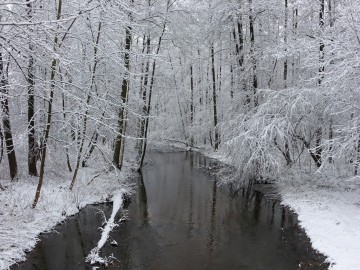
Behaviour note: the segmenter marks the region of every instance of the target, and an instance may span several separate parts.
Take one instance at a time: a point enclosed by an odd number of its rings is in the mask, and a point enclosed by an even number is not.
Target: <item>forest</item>
[[[72,1],[56,0],[0,0],[0,194],[5,192],[14,182],[30,181],[33,187],[30,201],[24,207],[35,209],[42,198],[42,188],[54,174],[63,179],[62,184],[71,192],[84,176],[83,171],[96,168],[119,178],[129,170],[142,170],[146,152],[162,145],[176,145],[187,150],[203,151],[221,156],[236,168],[236,173],[224,181],[240,186],[255,179],[260,182],[274,182],[289,171],[309,173],[358,184],[360,171],[360,0],[85,0]]]

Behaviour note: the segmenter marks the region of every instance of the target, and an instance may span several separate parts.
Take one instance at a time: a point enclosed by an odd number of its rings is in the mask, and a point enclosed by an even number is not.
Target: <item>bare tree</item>
[[[126,110],[126,105],[128,100],[130,75],[130,53],[132,41],[132,35],[131,30],[132,32],[131,26],[127,26],[125,30],[126,31],[125,44],[125,51],[124,56],[125,70],[124,77],[122,81],[121,92],[121,103],[118,115],[118,134],[115,140],[115,144],[113,156],[113,164],[119,169],[121,169],[123,161],[124,155],[125,138],[126,128],[126,119],[127,115]]]
[[[35,78],[34,74],[35,70],[35,66],[33,54],[34,54],[34,45],[31,39],[29,41],[28,70],[27,78],[28,88],[28,167],[29,175],[37,176],[37,157],[38,149],[35,137],[35,101],[34,94]],[[30,23],[32,20],[32,1],[26,0],[27,12],[27,19]]]
[[[47,116],[45,129],[44,136],[41,142],[40,148],[41,158],[39,178],[36,192],[34,200],[31,208],[35,208],[39,199],[43,182],[45,170],[46,155],[48,143],[52,121],[53,111],[52,113],[54,97],[56,85],[56,73],[58,61],[56,58],[53,58],[51,62],[50,87],[50,93],[48,101],[48,107],[46,115]],[[59,20],[62,14],[62,0],[58,0],[57,10],[57,14],[56,19]],[[58,33],[56,33],[54,39],[53,45],[54,55],[58,49],[59,41]]]
[[[8,74],[9,62],[5,63],[3,56],[2,47],[0,47],[0,102],[2,110],[2,118],[3,130],[5,141],[7,156],[9,165],[10,175],[11,179],[13,179],[17,176],[18,170],[17,160],[16,157],[11,126],[9,108],[9,98],[8,83],[7,78]]]

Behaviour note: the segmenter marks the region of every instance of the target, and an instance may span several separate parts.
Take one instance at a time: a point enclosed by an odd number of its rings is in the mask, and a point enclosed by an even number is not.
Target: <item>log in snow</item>
[[[106,222],[106,224],[102,231],[101,237],[96,247],[91,250],[89,255],[86,258],[86,262],[90,262],[93,266],[93,264],[98,264],[107,266],[111,261],[114,257],[112,255],[108,257],[102,257],[99,255],[100,251],[107,241],[109,237],[110,232],[116,227],[119,225],[114,220],[117,213],[123,206],[123,196],[126,192],[124,190],[120,190],[114,194],[113,201],[113,206],[112,213],[110,217]]]

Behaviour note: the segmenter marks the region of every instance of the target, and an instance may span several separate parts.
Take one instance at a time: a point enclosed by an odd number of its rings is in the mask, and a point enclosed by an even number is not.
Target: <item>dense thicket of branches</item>
[[[148,119],[147,114],[142,114],[143,102],[150,105],[148,84],[143,83],[143,77],[150,77],[152,87],[155,70],[155,54],[159,53],[159,39],[163,35],[168,14],[173,8],[173,1],[162,2],[121,0],[107,1],[67,1],[26,0],[22,1],[4,1],[0,3],[0,38],[1,102],[1,151],[5,148],[9,164],[0,164],[4,168],[9,169],[11,178],[16,178],[18,172],[17,164],[28,164],[28,174],[37,176],[39,168],[39,183],[33,207],[37,204],[46,172],[46,165],[53,166],[55,160],[60,161],[73,175],[69,182],[70,190],[75,185],[79,168],[95,164],[104,169],[120,168],[123,161],[125,137],[137,139],[139,127],[138,121]],[[130,147],[130,158],[137,152],[141,157],[142,151],[135,151]],[[27,171],[21,166],[19,173],[23,174]],[[19,152],[28,155],[14,155]],[[132,139],[129,144],[135,145]],[[145,45],[147,39],[149,44]]]
[[[230,155],[243,179],[271,174],[286,170],[290,166],[298,166],[350,175],[358,174],[360,158],[359,87],[359,66],[357,62],[360,50],[359,1],[335,0],[302,1],[292,0],[227,0],[194,1],[191,11],[173,16],[172,43],[164,54],[168,63],[164,63],[161,73],[164,83],[158,82],[160,99],[154,122],[154,137],[170,138],[195,146],[212,145],[215,149],[219,147]],[[186,10],[189,1],[180,1],[179,7]]]
[[[221,150],[230,155],[244,179],[278,172],[290,166],[304,166],[358,175],[360,160],[359,64],[358,59],[360,51],[360,2],[345,0],[226,0],[168,0],[164,1],[116,0],[53,1],[43,0],[5,0],[0,3],[0,98],[1,103],[0,162],[6,157],[9,163],[1,162],[2,171],[9,170],[11,179],[25,173],[39,177],[38,193],[33,205],[35,208],[46,170],[47,161],[60,160],[65,168],[73,173],[70,189],[75,185],[79,168],[95,164],[105,168],[121,168],[124,160],[133,162],[135,166],[142,166],[148,139],[164,142],[178,141],[192,147],[208,146]]]

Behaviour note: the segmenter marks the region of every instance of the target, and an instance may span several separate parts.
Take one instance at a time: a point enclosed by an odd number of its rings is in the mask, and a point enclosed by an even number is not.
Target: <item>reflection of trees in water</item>
[[[148,226],[149,222],[148,203],[147,194],[145,184],[143,178],[142,172],[140,171],[139,170],[138,185],[138,193],[139,205],[140,211],[142,212],[143,224]]]
[[[215,235],[216,223],[215,225],[216,217],[216,213],[217,193],[217,183],[215,179],[213,182],[212,196],[211,211],[210,220],[210,224],[208,240],[209,253],[212,254],[214,253],[214,247]]]
[[[194,204],[193,183],[193,179],[190,179],[189,190],[189,208],[188,219],[187,224],[188,222],[187,238],[192,238],[193,236],[194,220],[193,222],[194,212]]]
[[[250,200],[253,201],[253,205],[254,205],[252,210],[253,214],[253,219],[255,222],[255,224],[258,224],[259,222],[262,208],[261,206],[264,194],[258,191],[254,191],[251,196]]]
[[[78,237],[79,235],[79,240],[82,253],[84,258],[87,256],[87,253],[85,249],[84,237],[82,233],[83,229],[82,227],[81,229],[81,224],[80,219],[76,219],[75,221],[75,225],[77,232]]]

